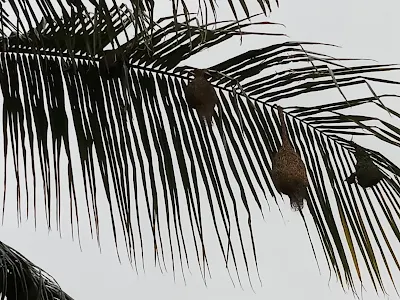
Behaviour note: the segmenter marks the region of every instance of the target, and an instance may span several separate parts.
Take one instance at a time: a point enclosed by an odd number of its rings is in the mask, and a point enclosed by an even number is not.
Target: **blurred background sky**
[[[87,224],[82,219],[81,230],[82,253],[77,241],[71,241],[68,216],[63,219],[63,236],[54,230],[48,233],[43,209],[38,209],[38,227],[34,228],[33,218],[18,224],[16,217],[15,194],[11,156],[9,155],[8,163],[9,183],[4,224],[0,228],[0,240],[15,248],[29,259],[55,277],[63,289],[76,300],[103,299],[247,299],[251,300],[262,299],[353,299],[352,293],[345,294],[334,277],[330,277],[315,229],[310,228],[322,273],[318,269],[300,216],[289,209],[287,205],[281,205],[283,219],[271,200],[271,211],[265,210],[265,222],[258,214],[254,215],[253,227],[255,231],[262,287],[253,275],[254,292],[246,280],[245,270],[241,268],[243,289],[236,283],[234,287],[224,267],[223,258],[217,244],[208,243],[208,255],[211,260],[211,279],[207,279],[207,288],[204,284],[193,259],[192,274],[185,272],[185,283],[178,268],[175,281],[172,272],[164,273],[149,259],[146,263],[145,272],[139,267],[138,274],[129,264],[121,244],[120,250],[122,263],[118,263],[108,217],[108,206],[104,198],[100,202],[101,236],[102,253],[98,250],[97,242],[91,239]],[[286,33],[289,37],[269,38],[245,38],[241,47],[238,40],[202,53],[187,63],[198,66],[212,64],[249,49],[287,40],[324,42],[339,45],[341,49],[330,49],[329,53],[337,56],[375,59],[380,63],[400,63],[400,43],[397,31],[400,27],[399,9],[400,3],[394,0],[378,1],[366,0],[338,1],[310,0],[281,0],[280,9],[275,9],[268,20],[283,24],[287,27],[265,25],[265,31]],[[371,285],[365,284],[366,290],[359,294],[366,300],[379,299]],[[226,4],[220,4],[218,19],[233,19]],[[158,0],[158,15],[170,10],[170,1]],[[65,216],[69,215],[68,188],[64,183]],[[394,299],[398,297],[393,289],[387,284],[389,296],[379,295],[381,299]],[[395,271],[395,281],[400,284],[400,276]],[[332,91],[327,94],[337,98],[339,93]],[[400,250],[394,242],[395,250]],[[213,229],[209,227],[211,235]],[[357,287],[361,292],[359,283]]]

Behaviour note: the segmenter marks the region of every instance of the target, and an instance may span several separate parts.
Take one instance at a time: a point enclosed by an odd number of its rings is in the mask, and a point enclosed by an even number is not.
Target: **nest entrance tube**
[[[196,110],[200,118],[204,120],[210,125],[214,114],[214,108],[218,102],[218,97],[213,87],[210,82],[206,78],[206,71],[202,69],[194,69],[194,79],[189,83],[185,89],[185,94],[187,103],[189,107]]]
[[[307,193],[307,188],[309,185],[305,166],[300,156],[294,149],[290,143],[288,136],[282,107],[278,106],[278,112],[281,125],[281,131],[282,145],[272,160],[272,172],[271,174],[272,180],[278,192],[286,195],[290,198],[290,202],[292,209],[298,211],[302,209],[304,205],[304,200]]]

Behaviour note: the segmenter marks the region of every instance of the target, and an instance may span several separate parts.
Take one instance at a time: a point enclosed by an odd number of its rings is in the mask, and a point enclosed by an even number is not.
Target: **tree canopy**
[[[289,40],[244,52],[216,64],[199,66],[210,72],[210,82],[216,91],[219,101],[214,112],[212,126],[206,125],[186,103],[185,90],[195,66],[185,66],[185,61],[205,50],[213,52],[216,46],[238,36],[245,42],[248,36],[283,35],[267,32],[272,23],[251,14],[245,1],[228,1],[236,20],[207,19],[188,11],[184,0],[172,1],[172,15],[157,20],[153,19],[154,1],[132,1],[118,5],[115,1],[80,1],[9,0],[1,5],[1,23],[0,84],[3,97],[3,123],[4,161],[12,154],[17,185],[17,204],[19,216],[23,213],[21,203],[34,203],[44,200],[49,228],[60,223],[61,183],[67,181],[70,203],[71,227],[79,230],[77,201],[86,202],[91,233],[99,239],[98,192],[103,188],[109,205],[116,246],[118,237],[122,234],[130,260],[137,265],[143,258],[144,245],[142,235],[143,228],[150,225],[155,259],[162,262],[169,255],[173,263],[197,263],[204,274],[207,270],[207,245],[204,241],[204,209],[208,210],[227,266],[236,269],[239,260],[244,261],[250,279],[249,265],[257,266],[257,242],[252,233],[252,215],[261,211],[264,204],[278,205],[279,196],[271,179],[271,161],[281,143],[280,124],[275,104],[283,106],[290,141],[303,158],[309,179],[306,208],[312,217],[304,219],[307,226],[315,226],[328,265],[343,285],[354,290],[354,280],[370,279],[376,289],[384,289],[382,271],[392,276],[393,269],[400,269],[397,258],[385,228],[391,228],[390,236],[400,240],[397,224],[400,213],[398,198],[400,194],[399,168],[382,154],[359,143],[358,137],[371,139],[394,149],[400,145],[400,130],[377,113],[384,112],[394,120],[400,116],[389,104],[398,95],[376,93],[375,85],[393,86],[400,83],[385,78],[385,74],[399,71],[397,66],[356,59],[331,57],[313,49],[329,49],[332,45]],[[356,149],[361,149],[381,171],[384,178],[376,185],[367,189],[346,180],[356,167]],[[336,99],[306,103],[299,101],[305,95],[319,94],[328,90],[338,90]],[[14,266],[13,278],[22,278],[17,274],[29,270],[27,277],[39,278],[34,266],[26,263],[24,267]],[[370,94],[349,98],[345,93],[349,87],[365,86]],[[355,114],[357,108],[374,107],[374,116]],[[263,14],[271,10],[272,2],[259,0],[258,4]],[[60,173],[61,160],[67,161],[67,177]],[[214,13],[217,9],[214,1],[203,2]],[[77,195],[77,184],[84,184],[84,196]],[[79,164],[74,166],[72,153],[79,152]],[[15,253],[9,247],[0,247],[6,256]],[[240,7],[248,18],[240,20],[237,11]],[[10,271],[10,265],[2,263],[3,275]],[[183,226],[183,217],[189,219],[190,229]],[[249,242],[252,246],[250,253],[244,249]],[[139,214],[139,207],[145,207],[145,214]],[[7,182],[5,177],[4,194],[6,199]],[[368,273],[362,275],[361,265]],[[123,232],[115,229],[119,223]]]

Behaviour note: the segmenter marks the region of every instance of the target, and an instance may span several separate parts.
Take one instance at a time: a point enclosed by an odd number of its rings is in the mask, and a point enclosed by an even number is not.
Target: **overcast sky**
[[[81,237],[83,253],[75,240],[73,243],[67,229],[61,240],[58,233],[54,231],[48,234],[44,222],[39,222],[37,232],[33,226],[33,220],[25,221],[18,227],[15,216],[15,208],[10,200],[15,196],[12,184],[8,190],[6,219],[0,230],[1,241],[15,248],[28,258],[56,278],[64,290],[76,300],[87,299],[232,299],[353,299],[351,293],[346,295],[334,278],[330,279],[328,270],[314,230],[313,232],[321,268],[321,275],[316,265],[301,218],[282,204],[284,221],[275,207],[265,214],[265,223],[257,214],[253,223],[255,230],[262,286],[254,279],[254,293],[246,282],[246,273],[242,273],[243,289],[238,286],[234,287],[223,267],[221,255],[217,246],[209,245],[208,256],[212,258],[212,279],[206,281],[209,286],[205,287],[194,262],[192,266],[192,275],[186,272],[186,285],[178,270],[175,283],[171,272],[163,274],[148,260],[144,274],[140,269],[138,274],[131,268],[124,254],[122,265],[118,262],[115,252],[110,230],[104,225],[102,229],[102,253],[100,254],[96,242],[91,240],[87,227],[83,220]],[[274,27],[273,32],[280,31],[289,35],[291,40],[316,41],[336,44],[343,48],[334,53],[341,56],[370,58],[382,63],[399,63],[400,43],[397,32],[400,22],[398,15],[400,4],[394,0],[382,2],[369,0],[338,1],[305,0],[282,0],[280,8],[273,11],[271,20],[285,24],[286,28],[282,27]],[[277,39],[250,39],[244,39],[243,50],[236,47],[234,51],[242,51],[257,46],[265,46]],[[209,63],[223,59],[232,48],[220,49],[207,58]],[[379,298],[368,283],[362,295],[367,300]],[[103,201],[101,216],[103,223],[107,224],[107,204]],[[389,300],[398,297],[388,284]],[[191,63],[201,65],[205,56],[200,56]],[[63,226],[68,229],[69,220],[64,217]],[[220,12],[219,17],[223,18],[231,16],[227,13]],[[64,185],[66,203],[68,199],[67,186]],[[40,211],[39,218],[44,221],[44,216]],[[395,279],[399,282],[400,276],[396,273]],[[399,250],[398,246],[394,243],[395,249]],[[271,31],[267,25],[266,31]]]

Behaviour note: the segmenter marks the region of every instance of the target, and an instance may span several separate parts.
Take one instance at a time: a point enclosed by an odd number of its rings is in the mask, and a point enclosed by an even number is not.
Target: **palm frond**
[[[30,299],[67,300],[74,300],[70,296],[63,291],[61,289],[57,282],[51,276],[31,262],[21,254],[14,249],[5,244],[0,241],[0,267],[1,271],[0,276],[0,289],[1,299],[5,298],[10,300],[17,299]]]
[[[154,19],[154,10],[159,9],[152,0],[131,1],[119,7],[115,0],[111,0],[111,7],[103,0],[91,0],[87,1],[77,0],[60,0],[56,2],[37,0],[33,1],[25,0],[19,1],[11,0],[4,4],[0,4],[1,19],[2,27],[0,32],[3,37],[11,31],[14,35],[13,39],[19,39],[22,44],[35,44],[45,47],[51,46],[62,52],[68,51],[69,55],[74,56],[73,48],[76,42],[88,54],[92,56],[97,54],[96,50],[101,50],[101,44],[106,40],[111,41],[113,47],[120,47],[117,35],[122,32],[127,38],[129,34],[127,28],[132,25],[135,37],[141,35],[146,41],[145,45],[151,44],[153,31],[157,24]],[[183,0],[172,0],[171,5],[172,18],[176,29],[182,24],[178,20],[181,15],[185,15],[184,22],[187,27],[192,21],[193,9]],[[198,5],[195,11],[202,19],[206,27],[212,23],[207,16],[210,10],[214,16],[214,21],[216,21],[217,6],[214,0],[210,0]],[[247,19],[253,15],[250,11],[245,1],[236,2],[229,0],[229,5],[237,23],[242,12],[238,12],[236,6],[240,5]],[[259,0],[258,4],[264,15],[271,10],[271,0]],[[52,40],[53,45],[47,45],[48,40],[43,35],[46,26],[48,35],[56,35]],[[73,33],[79,28],[79,35],[76,40]],[[17,18],[17,25],[9,20]],[[120,28],[115,26],[116,21],[120,22]],[[241,27],[236,25],[237,29]]]
[[[59,24],[54,20],[47,20],[43,19],[38,26],[25,32],[14,32],[8,37],[3,37],[3,43],[8,47],[4,50],[14,51],[18,50],[23,53],[35,54],[39,51],[43,54],[62,55],[73,58],[97,56],[102,55],[106,46],[115,42],[116,37],[125,31],[126,27],[132,24],[129,11],[126,5],[122,4],[119,8],[115,6],[109,9],[109,23],[105,18],[91,17],[81,17],[73,16],[67,19],[63,19],[63,23]],[[112,35],[107,32],[107,27],[112,27]]]
[[[230,22],[212,30],[183,22],[179,24],[165,17],[154,26],[150,45],[144,34],[119,47],[126,58],[118,78],[102,76],[100,69],[101,51],[95,56],[74,58],[74,68],[63,68],[68,62],[62,56],[68,46],[52,41],[57,39],[56,30],[51,29],[44,46],[39,46],[30,40],[22,46],[22,41],[9,39],[9,47],[0,56],[0,82],[4,100],[3,111],[5,162],[10,142],[14,161],[19,162],[21,142],[24,174],[28,174],[26,159],[30,158],[34,184],[33,201],[36,205],[36,189],[39,175],[43,186],[48,227],[57,206],[56,225],[60,224],[61,179],[60,164],[62,147],[67,160],[71,215],[79,224],[70,138],[76,138],[91,229],[99,237],[96,172],[98,166],[109,207],[116,244],[118,239],[116,225],[121,224],[123,237],[131,261],[144,260],[144,225],[149,221],[155,258],[163,262],[169,253],[174,267],[177,260],[189,266],[190,248],[194,248],[197,262],[205,277],[208,261],[206,239],[204,231],[204,208],[208,209],[227,268],[233,267],[239,274],[239,265],[243,263],[250,279],[250,269],[257,268],[257,255],[252,225],[253,204],[261,211],[265,201],[273,198],[277,204],[277,194],[270,177],[271,159],[280,144],[278,119],[272,104],[298,98],[302,95],[336,88],[346,98],[325,104],[285,107],[289,134],[296,149],[305,160],[311,183],[307,204],[322,244],[327,262],[342,283],[354,288],[353,277],[363,280],[361,262],[367,269],[369,278],[377,288],[384,289],[378,257],[384,261],[386,270],[391,276],[392,270],[387,251],[398,269],[397,258],[381,222],[388,222],[396,239],[400,237],[396,222],[399,215],[399,167],[375,151],[365,149],[385,174],[385,180],[370,191],[348,185],[345,179],[352,169],[354,144],[347,138],[356,134],[369,136],[393,147],[399,146],[399,133],[396,127],[376,117],[347,114],[349,109],[371,104],[399,119],[399,114],[382,104],[383,97],[372,90],[371,82],[381,82],[391,86],[399,83],[370,76],[377,73],[397,71],[397,66],[372,64],[347,67],[348,59],[337,59],[303,49],[322,44],[312,43],[286,42],[246,52],[214,66],[206,66],[214,75],[211,82],[218,91],[220,102],[215,113],[215,127],[205,126],[187,106],[183,91],[189,77],[182,72],[192,69],[183,65],[185,60],[232,37],[245,34],[249,23]],[[343,88],[360,85],[367,86],[372,96],[347,100]],[[69,51],[85,53],[91,52],[81,43],[77,43]],[[17,186],[21,187],[20,165],[14,164]],[[39,153],[40,175],[36,174],[35,151]],[[24,179],[27,201],[31,201],[26,175]],[[381,128],[369,125],[370,121],[380,121]],[[115,33],[124,27],[113,23]],[[55,198],[51,189],[51,181],[56,185]],[[251,244],[251,254],[245,250],[247,242]],[[18,188],[19,215],[21,196]],[[105,36],[102,50],[108,41]]]

